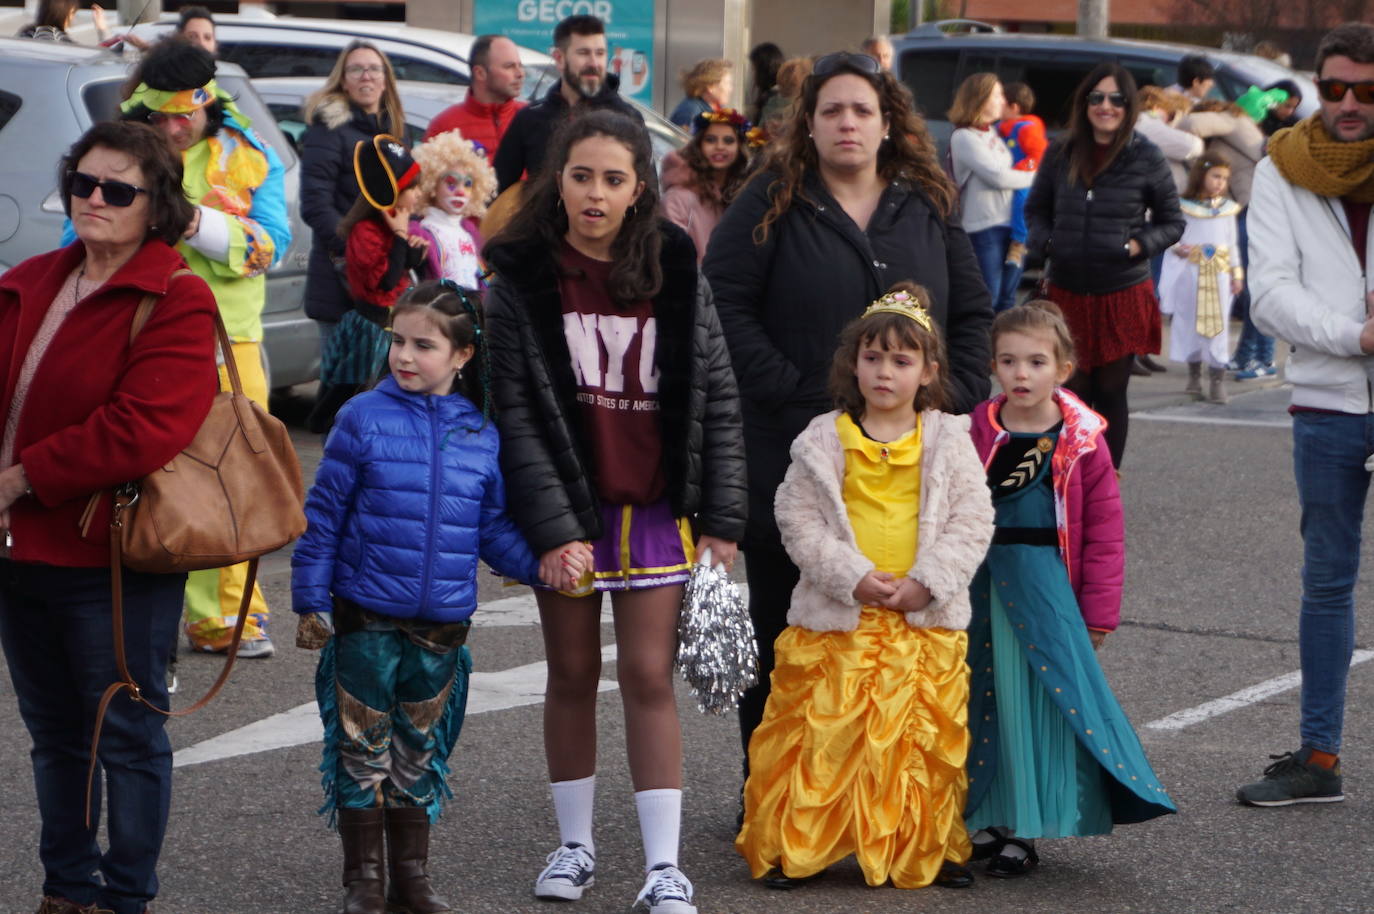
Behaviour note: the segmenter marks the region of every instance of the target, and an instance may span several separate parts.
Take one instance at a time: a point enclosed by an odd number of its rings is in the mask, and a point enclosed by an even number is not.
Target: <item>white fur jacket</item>
[[[835,425],[838,411],[816,417],[791,445],[791,464],[775,498],[776,519],[788,554],[801,570],[801,579],[793,593],[787,623],[815,631],[849,631],[857,629],[861,607],[852,595],[856,585],[876,566],[859,550],[843,499],[844,455]],[[927,409],[922,414],[921,496],[916,562],[907,575],[929,589],[934,599],[925,609],[904,614],[912,627],[966,630],[972,613],[967,589],[987,550],[992,536],[994,514],[985,474],[969,434],[970,418]]]

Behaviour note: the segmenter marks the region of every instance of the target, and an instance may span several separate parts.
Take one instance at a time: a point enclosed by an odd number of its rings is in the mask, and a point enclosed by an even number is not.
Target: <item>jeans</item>
[[[1275,346],[1274,339],[1261,333],[1250,319],[1251,296],[1247,283],[1233,300],[1232,313],[1243,321],[1242,331],[1233,356],[1233,361],[1243,369],[1248,363],[1255,361],[1265,365],[1273,364]],[[1248,234],[1246,226],[1246,210],[1242,210],[1238,218],[1238,234],[1242,263],[1248,273]]]
[[[110,703],[103,725],[98,755],[107,801],[108,850],[102,855],[96,841],[102,795],[102,779],[96,778],[92,796],[92,829],[84,825],[88,756],[96,706],[105,688],[117,679],[113,646],[110,572],[103,568],[65,568],[0,560],[0,636],[21,714],[33,742],[31,758],[41,823],[39,855],[45,871],[43,893],[125,914],[140,914],[158,891],[156,866],[166,829],[171,798],[172,754],[163,719],[122,693]],[[166,665],[176,640],[186,576],[143,574],[124,570],[124,635],[129,669],[148,701],[167,709]]]
[[[1363,516],[1371,473],[1363,466],[1374,450],[1374,414],[1363,415],[1298,412],[1293,415],[1294,467],[1301,507],[1301,531],[1304,547],[1299,641],[1302,673],[1301,736],[1303,746],[1335,754],[1340,752],[1347,677],[1354,646],[1355,614],[1354,589],[1357,581]]]
[[[968,236],[995,309],[999,312],[1013,305],[1022,270],[1019,266],[1009,265],[1005,262],[1011,233],[1010,225],[1001,225],[968,234]]]

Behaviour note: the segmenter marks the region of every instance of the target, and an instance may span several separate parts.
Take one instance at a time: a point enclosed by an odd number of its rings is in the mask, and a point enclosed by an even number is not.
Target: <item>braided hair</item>
[[[407,312],[425,312],[444,333],[456,350],[472,345],[475,353],[469,365],[477,370],[459,373],[454,389],[480,407],[483,416],[482,429],[490,420],[492,410],[490,360],[479,292],[459,285],[451,280],[443,279],[416,283],[403,294],[393,309],[392,320]]]

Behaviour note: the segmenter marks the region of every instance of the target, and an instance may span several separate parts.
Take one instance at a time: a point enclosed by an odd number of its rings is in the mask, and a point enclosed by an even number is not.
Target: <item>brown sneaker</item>
[[[1005,263],[1019,267],[1023,266],[1027,252],[1027,248],[1026,244],[1019,242],[1011,242],[1008,246],[1007,252],[1005,258]]]

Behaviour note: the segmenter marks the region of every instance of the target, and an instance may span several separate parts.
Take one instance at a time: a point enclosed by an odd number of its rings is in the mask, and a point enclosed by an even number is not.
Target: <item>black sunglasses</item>
[[[1105,93],[1101,91],[1095,90],[1088,93],[1086,97],[1088,105],[1093,106],[1099,106],[1108,101],[1114,108],[1125,109],[1127,102],[1126,94],[1119,92]]]
[[[1316,81],[1320,96],[1327,102],[1339,102],[1343,100],[1347,92],[1354,92],[1356,101],[1362,104],[1374,104],[1374,82],[1365,81],[1361,82],[1352,82],[1336,79],[1322,79]]]
[[[842,51],[825,55],[817,59],[813,66],[812,75],[819,77],[825,77],[835,72],[843,66],[848,66],[869,75],[876,76],[881,73],[881,66],[875,58],[866,54],[861,54]]]
[[[127,207],[133,203],[139,193],[148,193],[144,188],[120,181],[100,180],[88,174],[77,171],[68,172],[70,193],[83,199],[88,199],[97,188],[101,189],[103,199],[106,204],[117,207]]]

